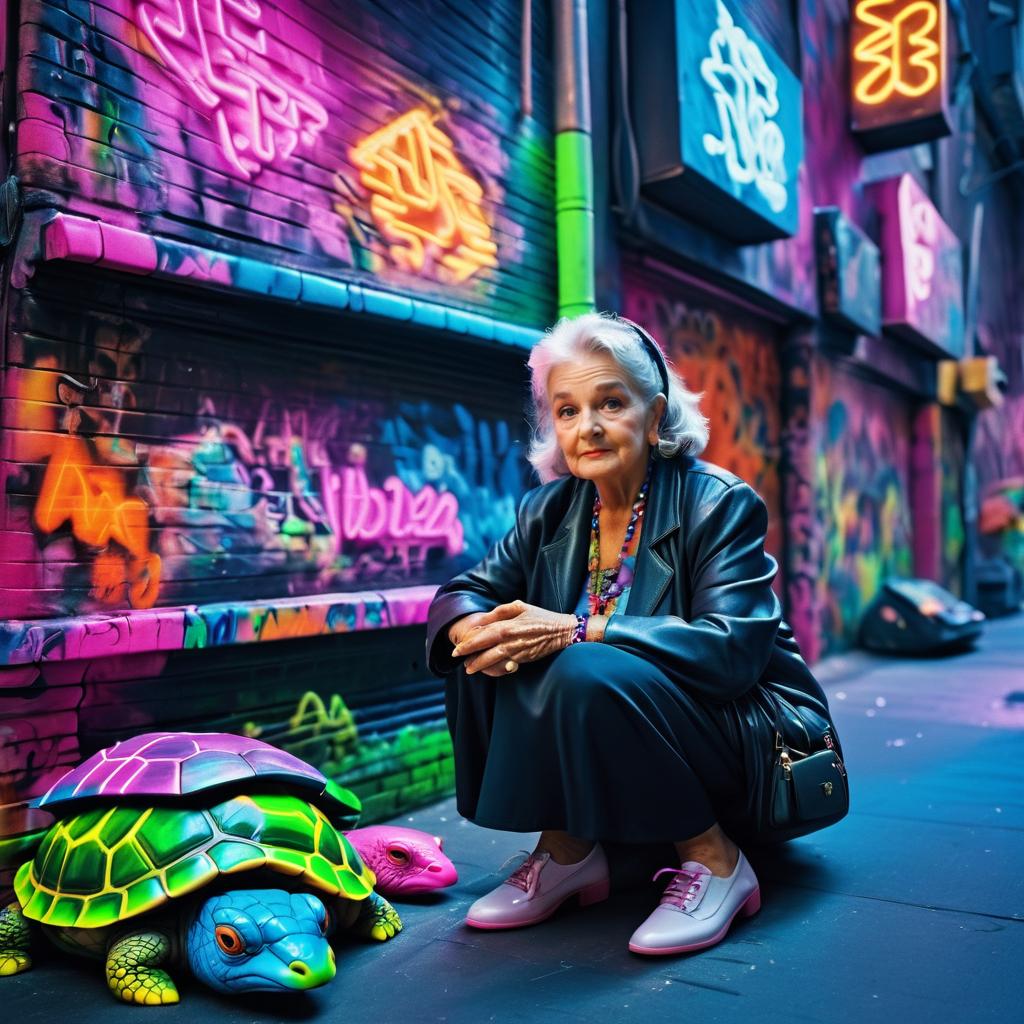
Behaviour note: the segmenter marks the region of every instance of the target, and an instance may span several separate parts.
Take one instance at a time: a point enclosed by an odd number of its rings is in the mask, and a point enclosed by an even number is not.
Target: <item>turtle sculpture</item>
[[[357,798],[299,759],[258,740],[217,733],[149,733],[102,750],[62,777],[37,803],[58,818],[14,876],[17,901],[0,911],[0,976],[29,969],[32,921],[63,951],[104,959],[108,987],[118,1000],[147,1005],[176,1003],[179,994],[166,968],[184,966],[209,987],[222,992],[305,990],[330,982],[337,969],[329,937],[343,927],[357,936],[385,941],[402,929],[398,913],[373,888],[376,878],[340,830],[354,826],[361,808]]]
[[[397,898],[430,892],[455,884],[458,880],[456,868],[444,853],[442,838],[415,829],[390,825],[378,825],[347,831],[346,837],[365,862],[370,865],[376,876],[375,889],[384,896]]]

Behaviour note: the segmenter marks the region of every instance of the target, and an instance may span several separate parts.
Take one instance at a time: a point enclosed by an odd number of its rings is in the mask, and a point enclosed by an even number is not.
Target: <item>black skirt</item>
[[[717,705],[694,698],[644,659],[609,645],[582,642],[497,679],[478,672],[467,676],[461,665],[446,678],[446,712],[454,747],[457,805],[461,815],[481,826],[510,831],[564,830],[580,838],[627,843],[670,842],[692,838],[719,820],[728,831],[742,833],[752,807],[741,729],[747,714],[737,714],[736,702]]]

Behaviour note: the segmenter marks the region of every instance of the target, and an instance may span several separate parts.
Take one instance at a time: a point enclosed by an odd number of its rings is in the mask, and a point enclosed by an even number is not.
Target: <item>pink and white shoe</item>
[[[588,856],[575,864],[561,865],[554,861],[546,851],[532,853],[520,867],[505,881],[470,907],[465,923],[471,927],[490,930],[516,928],[540,923],[553,915],[562,903],[574,896],[578,896],[580,907],[604,901],[609,896],[609,874],[607,861],[600,844],[596,844]]]
[[[629,950],[640,954],[663,955],[698,950],[714,945],[723,939],[737,914],[748,917],[760,910],[759,882],[745,857],[740,851],[736,866],[728,878],[714,876],[704,864],[687,860],[679,869],[663,868],[654,875],[655,880],[666,872],[674,876],[665,890],[657,907],[633,934],[629,942]]]

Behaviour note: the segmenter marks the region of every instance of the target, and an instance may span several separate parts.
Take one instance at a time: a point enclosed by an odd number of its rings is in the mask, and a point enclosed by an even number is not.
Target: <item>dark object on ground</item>
[[[976,572],[978,603],[980,609],[987,617],[992,618],[1012,614],[1018,611],[1024,599],[1024,580],[1020,571],[1004,558],[990,558],[978,563]]]
[[[914,654],[942,653],[971,646],[983,632],[985,615],[971,605],[958,599],[933,581],[922,579],[890,579],[884,583],[879,593],[866,610],[861,621],[860,637],[863,647],[880,652]]]

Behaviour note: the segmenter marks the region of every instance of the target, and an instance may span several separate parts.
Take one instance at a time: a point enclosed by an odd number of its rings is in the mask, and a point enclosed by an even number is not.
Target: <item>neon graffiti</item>
[[[464,545],[463,528],[458,516],[458,501],[451,492],[439,493],[428,484],[414,495],[397,476],[388,476],[380,488],[370,487],[363,466],[347,466],[332,479],[338,505],[341,538],[356,541],[417,541],[428,545],[442,541],[451,555],[461,554]]]
[[[33,516],[35,524],[45,534],[50,534],[68,522],[75,538],[89,547],[100,549],[92,561],[92,596],[103,604],[114,605],[123,604],[127,584],[127,602],[134,608],[149,608],[155,603],[159,591],[161,558],[149,549],[148,507],[145,502],[126,493],[123,471],[114,466],[95,466],[88,440],[74,433],[82,417],[78,408],[82,394],[93,389],[63,374],[58,387],[58,396],[66,406],[65,423],[69,433],[56,437]],[[126,554],[110,547],[112,543],[118,545]]]
[[[823,364],[815,364],[813,421],[822,425],[816,451],[818,517],[824,528],[823,565],[817,588],[825,653],[843,649],[854,640],[863,609],[888,575],[909,576],[913,574],[913,533],[910,504],[910,478],[912,427],[909,408],[881,388]]]
[[[887,256],[884,262],[883,312],[884,323],[913,342],[944,356],[956,358],[963,354],[964,340],[963,295],[960,240],[942,218],[927,195],[910,173],[880,183],[877,187],[879,207],[882,212],[882,234]]]
[[[360,171],[361,183],[372,192],[371,213],[380,231],[391,243],[389,253],[399,267],[421,274],[428,268],[428,255],[439,263],[438,277],[456,283],[463,282],[484,267],[498,267],[497,248],[481,208],[483,189],[461,164],[451,139],[435,124],[432,115],[419,108],[397,118],[352,149],[351,158]]]
[[[905,256],[905,271],[907,275],[907,286],[915,301],[922,302],[931,297],[933,282],[936,272],[936,247],[939,241],[938,214],[928,200],[914,201],[909,189],[902,189],[900,193],[900,228]]]
[[[860,0],[854,11],[854,19],[872,30],[858,42],[854,49],[854,62],[867,67],[855,82],[854,93],[857,100],[868,105],[882,104],[895,94],[913,98],[925,95],[937,86],[941,77],[943,25],[942,8],[933,0],[916,0],[908,4],[901,0]],[[889,8],[883,14],[876,8]]]
[[[740,185],[754,184],[774,212],[780,213],[787,205],[786,174],[783,159],[785,141],[781,128],[772,119],[780,110],[777,77],[769,68],[759,47],[734,20],[723,4],[718,0],[718,26],[709,39],[711,56],[701,60],[701,75],[713,91],[721,128],[721,138],[707,132],[703,139],[705,151],[712,156],[723,156],[730,179]]]
[[[287,750],[300,755],[313,763],[340,762],[345,755],[354,751],[359,743],[358,729],[352,713],[340,695],[332,694],[328,704],[313,690],[303,694],[293,715],[288,719]]]
[[[312,146],[328,121],[327,111],[315,98],[300,88],[278,41],[274,40],[276,53],[272,53],[266,30],[260,26],[263,6],[253,0],[155,0],[138,4],[139,25],[163,61],[199,103],[203,112],[214,120],[225,159],[238,174],[248,180],[272,163],[287,160],[299,145]]]

